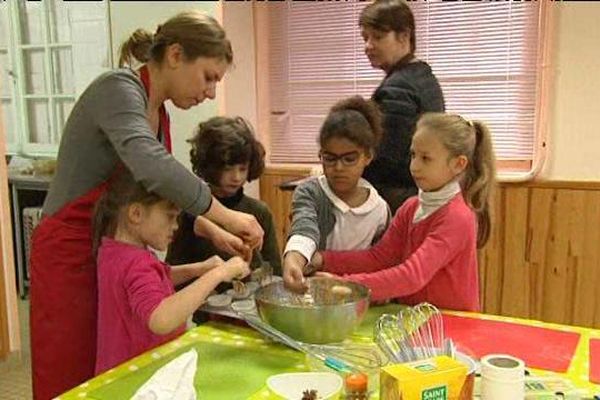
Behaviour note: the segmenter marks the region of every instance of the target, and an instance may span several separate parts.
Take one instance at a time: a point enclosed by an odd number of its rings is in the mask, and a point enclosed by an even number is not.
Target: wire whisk
[[[386,363],[380,356],[376,349],[366,346],[350,344],[334,345],[324,345],[308,344],[295,340],[266,323],[257,315],[245,312],[236,313],[247,323],[256,330],[262,334],[272,339],[315,358],[331,369],[342,372],[358,372],[368,370],[378,369]]]
[[[434,305],[427,303],[421,303],[415,306],[403,309],[396,314],[383,314],[378,320],[374,328],[374,335],[375,341],[383,352],[391,361],[400,363],[428,358],[440,355],[448,355],[453,356],[453,346],[451,340],[445,340],[442,314]]]

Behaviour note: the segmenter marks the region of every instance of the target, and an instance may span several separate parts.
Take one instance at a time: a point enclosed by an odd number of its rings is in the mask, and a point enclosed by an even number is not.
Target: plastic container
[[[368,376],[363,373],[354,373],[346,376],[345,381],[345,400],[365,400],[369,399],[368,382]]]
[[[494,400],[523,399],[525,396],[525,367],[523,361],[509,355],[497,354],[491,354],[482,358],[481,363],[481,400]]]

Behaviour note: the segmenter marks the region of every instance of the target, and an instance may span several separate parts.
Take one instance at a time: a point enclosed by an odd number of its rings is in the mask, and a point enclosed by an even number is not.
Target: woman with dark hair
[[[96,267],[92,252],[92,212],[96,203],[112,179],[124,168],[147,190],[156,194],[198,217],[198,232],[227,244],[230,251],[248,254],[252,247],[261,247],[263,232],[254,216],[227,209],[212,197],[209,187],[199,178],[189,171],[171,155],[169,120],[164,104],[168,99],[180,109],[189,109],[209,98],[214,98],[216,83],[221,80],[233,58],[231,45],[222,28],[215,19],[200,12],[183,12],[169,19],[154,34],[141,30],[136,31],[121,47],[120,66],[131,65],[134,58],[143,64],[139,69],[121,68],[103,74],[94,80],[78,99],[67,121],[59,148],[57,172],[43,207],[43,219],[33,234],[31,254],[31,338],[33,391],[35,400],[52,398],[92,377],[95,365],[97,322],[97,284]],[[210,220],[219,224],[231,233],[225,232]]]
[[[429,65],[415,57],[416,41],[414,15],[405,0],[376,0],[364,8],[359,19],[359,23],[365,44],[365,53],[374,68],[382,69],[387,74],[371,98],[378,104],[383,114],[384,137],[378,148],[374,159],[365,170],[363,177],[371,183],[388,203],[393,213],[409,197],[417,194],[417,188],[410,174],[409,168],[410,160],[409,148],[417,120],[422,113],[432,111],[445,111],[444,100],[441,88]]]

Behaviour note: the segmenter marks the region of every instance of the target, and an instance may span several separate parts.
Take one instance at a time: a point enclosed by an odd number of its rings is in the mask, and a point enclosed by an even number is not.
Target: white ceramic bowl
[[[281,399],[297,400],[301,399],[304,391],[309,390],[316,390],[318,399],[329,400],[335,400],[339,399],[342,390],[343,382],[342,378],[335,373],[325,372],[301,372],[299,373],[287,373],[270,376],[267,380],[267,386],[270,391]]]
[[[234,311],[239,312],[252,312],[256,310],[256,306],[254,300],[252,299],[245,299],[247,300],[242,300],[234,301],[231,305],[231,307]]]
[[[252,293],[248,288],[246,288],[241,292],[237,292],[233,289],[227,289],[226,294],[232,297],[232,299],[236,300],[245,299],[249,297]]]
[[[256,291],[260,286],[261,285],[257,282],[251,281],[246,283],[245,284],[246,288],[252,293],[256,292]]]
[[[216,294],[208,297],[207,302],[209,306],[223,308],[221,307],[226,307],[230,305],[232,300],[231,296],[227,294]]]

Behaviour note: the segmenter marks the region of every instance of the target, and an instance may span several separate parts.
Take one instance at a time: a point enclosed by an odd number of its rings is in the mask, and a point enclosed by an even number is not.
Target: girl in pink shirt
[[[458,115],[439,113],[426,113],[419,120],[412,141],[410,171],[419,189],[419,195],[410,199],[398,210],[388,230],[376,245],[366,250],[316,253],[312,260],[315,267],[348,280],[364,284],[370,288],[372,301],[382,301],[393,299],[411,305],[426,301],[445,309],[476,311],[480,310],[477,257],[477,247],[482,247],[489,238],[490,228],[489,194],[495,177],[495,163],[490,133],[483,123],[464,119]]]
[[[165,252],[173,237],[180,209],[172,203],[147,190],[139,183],[135,182],[128,170],[122,168],[96,206],[94,221],[94,249],[97,255],[98,301],[98,325],[96,375],[150,349],[174,338],[184,332],[186,321],[219,283],[246,276],[250,271],[247,262],[237,256],[225,262],[217,256],[201,262],[171,267],[158,259],[150,248]],[[174,285],[196,278],[199,278],[179,292],[174,292]]]

